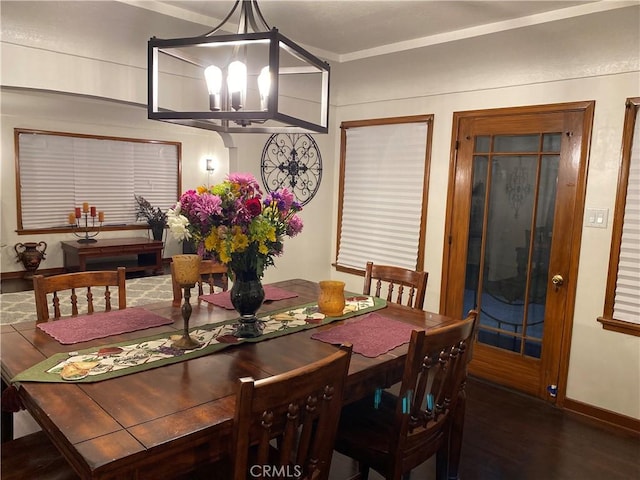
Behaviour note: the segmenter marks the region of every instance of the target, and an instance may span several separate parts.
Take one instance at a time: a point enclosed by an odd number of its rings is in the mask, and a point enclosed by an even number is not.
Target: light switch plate
[[[606,228],[608,224],[608,218],[609,208],[587,208],[586,213],[585,226],[595,228]]]

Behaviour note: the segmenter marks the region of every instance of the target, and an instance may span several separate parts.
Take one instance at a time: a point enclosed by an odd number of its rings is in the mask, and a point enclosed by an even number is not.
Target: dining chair
[[[248,478],[275,478],[274,473],[279,472],[279,478],[314,479],[323,480],[328,478],[336,432],[341,410],[344,386],[349,366],[352,346],[346,343],[335,353],[325,358],[300,368],[264,379],[240,378],[237,392],[232,446],[233,480],[244,480]]]
[[[104,293],[98,297],[104,299],[104,311],[110,311],[112,307],[112,292],[117,291],[118,310],[126,309],[125,267],[118,267],[117,270],[107,271],[89,271],[63,274],[51,276],[35,275],[33,281],[37,318],[37,324],[51,320],[57,320],[66,316],[76,316],[80,313],[79,305],[84,306],[84,300],[80,301],[83,296],[86,300],[86,313],[91,314],[95,312],[95,307],[99,305],[98,299],[94,298],[93,287],[104,287]],[[70,315],[63,314],[66,303],[61,305],[61,297],[65,298],[69,294],[70,310]],[[52,294],[51,306],[54,316],[50,317],[50,308],[47,298],[47,294]],[[76,290],[84,291],[84,295],[79,295]]]
[[[320,360],[299,368],[263,379],[255,380],[250,377],[239,378],[236,393],[235,411],[229,458],[224,458],[213,463],[205,464],[173,480],[236,480],[282,478],[294,478],[298,480],[328,480],[336,432],[340,415],[344,388],[352,351],[352,345],[344,343],[338,351]]]
[[[228,290],[228,281],[227,266],[212,260],[202,260],[200,264],[200,271],[201,277],[198,283],[198,296],[208,293],[214,293],[214,287],[218,286],[224,291]],[[175,281],[174,266],[172,262],[170,268],[171,269],[173,293],[173,306],[178,307],[182,304],[182,287]],[[205,292],[205,286],[208,286],[208,292]]]
[[[367,480],[370,467],[389,480],[398,480],[435,454],[436,458],[436,479],[452,478],[456,475],[460,452],[465,405],[464,394],[467,367],[475,325],[476,312],[471,310],[466,318],[451,325],[427,331],[413,330],[398,394],[394,395],[386,390],[377,390],[373,395],[347,406],[343,410],[334,448],[340,453],[357,461],[359,465],[359,473],[354,478]]]
[[[387,300],[398,304],[421,310],[423,309],[428,276],[428,272],[421,272],[393,266],[379,265],[367,261],[365,272],[365,276],[363,294],[367,295],[371,295],[371,291],[372,283],[375,283],[375,296],[380,298],[383,288],[383,284],[387,284]]]

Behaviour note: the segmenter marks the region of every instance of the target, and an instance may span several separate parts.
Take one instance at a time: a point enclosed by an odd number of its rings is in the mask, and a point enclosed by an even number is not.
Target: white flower
[[[169,230],[175,239],[179,241],[186,239],[190,239],[192,236],[188,229],[189,221],[186,217],[180,214],[180,204],[177,202],[175,209],[169,209],[167,213],[167,223]]]

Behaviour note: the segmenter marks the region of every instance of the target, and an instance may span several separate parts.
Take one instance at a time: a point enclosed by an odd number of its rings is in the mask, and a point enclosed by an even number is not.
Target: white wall
[[[625,98],[640,95],[639,53],[640,37],[638,6],[537,26],[371,59],[332,66],[332,115],[329,135],[315,135],[324,159],[322,186],[317,196],[302,213],[306,228],[299,237],[286,241],[284,255],[265,275],[266,282],[295,276],[315,280],[330,277],[344,279],[349,290],[359,291],[363,278],[338,274],[330,266],[335,254],[340,121],[429,113],[435,114],[426,239],[425,269],[430,272],[426,308],[437,311],[439,303],[445,214],[453,111],[589,100],[596,102],[586,201],[586,207],[613,208],[616,186]],[[78,92],[139,103],[146,102],[145,56],[140,51],[138,29],[125,36],[120,26],[140,20],[141,12],[132,7],[131,15],[106,27],[91,28],[90,16],[80,29],[64,28],[64,13],[31,8],[31,2],[19,2],[7,10],[3,4],[2,85],[23,86]],[[604,331],[595,318],[602,313],[611,228],[603,229],[586,228],[583,232],[567,392],[569,398],[640,419],[640,338]],[[45,101],[5,111],[5,95],[3,91],[2,128],[2,244],[2,272],[18,270],[10,255],[14,242],[41,238],[16,237],[12,131],[15,126],[101,134],[178,140],[183,142],[183,189],[203,181],[194,160],[204,151],[228,158],[215,134],[148,122],[144,109],[106,115],[68,100]],[[267,135],[234,135],[230,169],[259,174],[259,159]],[[77,8],[86,9],[88,17],[101,9],[100,2],[77,2]],[[42,267],[61,266],[61,258],[53,254]],[[42,238],[54,244],[63,238],[53,236]]]

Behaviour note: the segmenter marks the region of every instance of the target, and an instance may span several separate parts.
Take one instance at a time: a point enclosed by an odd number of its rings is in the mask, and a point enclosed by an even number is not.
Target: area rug
[[[126,280],[127,306],[130,307],[165,301],[171,301],[173,297],[171,278],[169,274],[160,276],[144,277]],[[33,290],[22,292],[0,294],[0,324],[10,324],[36,320],[36,310]],[[104,300],[103,291],[100,287],[92,288],[96,310],[102,309]],[[112,305],[117,305],[117,291],[112,290]],[[67,315],[71,313],[62,308],[62,315]],[[79,309],[81,313],[86,313],[86,304],[82,306],[85,310]],[[95,299],[102,298],[102,304]]]

